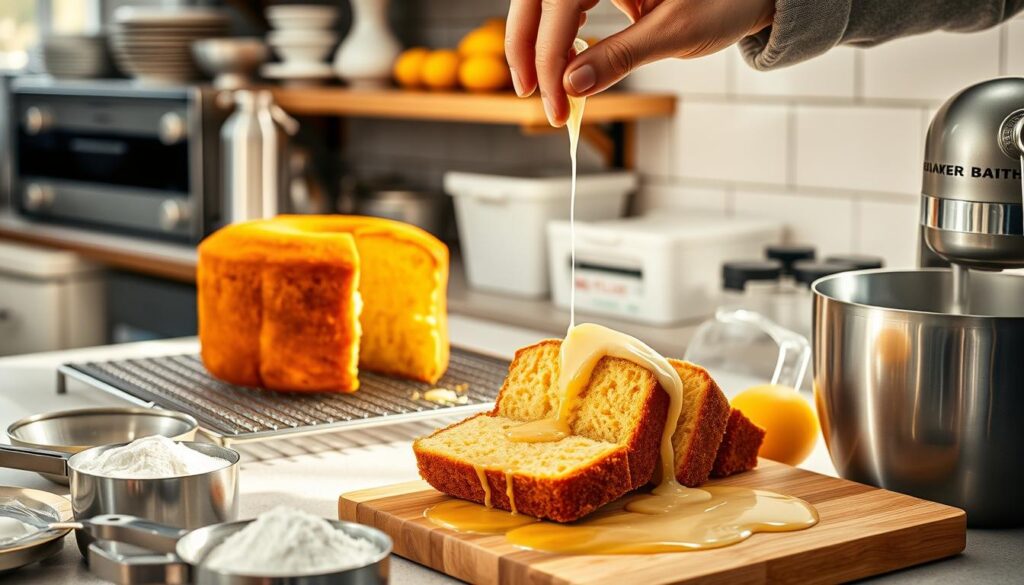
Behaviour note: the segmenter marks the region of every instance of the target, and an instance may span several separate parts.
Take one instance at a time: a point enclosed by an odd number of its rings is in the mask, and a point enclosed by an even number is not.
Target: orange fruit
[[[759,452],[759,456],[796,466],[808,457],[818,441],[819,427],[816,415],[808,402],[798,391],[790,387],[778,385],[762,385],[748,388],[733,398],[731,402],[732,407],[737,408],[755,424],[765,429],[766,435]]]
[[[453,50],[443,49],[433,51],[426,57],[421,74],[421,81],[426,87],[437,90],[452,89],[456,87],[458,80],[458,73],[460,60],[459,55]]]
[[[479,55],[492,55],[504,58],[504,29],[491,25],[486,25],[470,32],[459,42],[458,49],[459,54],[464,57]]]
[[[491,55],[475,55],[464,59],[459,68],[459,82],[466,90],[483,92],[500,90],[510,86],[510,71],[503,57],[498,57]]]
[[[421,81],[421,76],[426,59],[430,53],[429,49],[421,47],[416,47],[405,50],[401,53],[395,61],[393,67],[393,76],[395,80],[401,87],[408,88],[414,88],[420,85]]]

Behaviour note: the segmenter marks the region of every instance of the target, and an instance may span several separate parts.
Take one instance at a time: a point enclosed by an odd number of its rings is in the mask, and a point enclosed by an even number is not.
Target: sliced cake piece
[[[650,481],[658,459],[658,447],[667,414],[668,398],[651,372],[626,360],[604,357],[594,369],[589,385],[581,393],[579,405],[570,421],[572,436],[555,442],[524,443],[507,440],[505,431],[522,423],[554,416],[561,400],[557,387],[559,340],[549,340],[518,350],[492,412],[472,417],[413,443],[421,476],[439,491],[465,499],[560,522],[572,521]]]
[[[694,487],[706,482],[710,475],[725,432],[731,410],[727,398],[706,370],[692,363],[670,359],[670,363],[679,374],[683,384],[683,403],[678,423],[673,438],[677,480],[685,486]]]
[[[760,428],[752,422],[737,409],[733,408],[730,414],[724,437],[718,451],[712,471],[712,477],[725,477],[752,469],[757,466],[757,455],[766,433],[764,429]]]

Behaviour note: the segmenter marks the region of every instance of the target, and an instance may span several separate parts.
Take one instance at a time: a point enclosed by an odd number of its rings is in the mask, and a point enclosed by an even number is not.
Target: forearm
[[[817,56],[840,44],[870,46],[896,38],[938,30],[966,32],[989,28],[1009,18],[1024,8],[1024,0],[777,0],[773,24],[759,33],[742,39],[739,44],[744,57],[754,68],[765,70],[797,63]]]

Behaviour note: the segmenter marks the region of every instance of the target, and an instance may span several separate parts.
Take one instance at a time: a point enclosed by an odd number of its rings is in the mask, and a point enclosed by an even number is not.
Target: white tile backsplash
[[[783,184],[787,181],[787,155],[789,131],[789,108],[784,105],[729,103],[689,102],[685,100],[676,115],[673,140],[673,174],[681,177],[730,181]]]
[[[1024,76],[1024,18],[1019,18],[1009,21],[1006,25],[1006,46],[1004,52],[1006,56],[1006,71],[1002,72],[1006,75],[1017,76]]]
[[[919,241],[919,202],[910,197],[905,200],[897,200],[886,202],[863,200],[858,202],[857,241],[857,253],[877,255],[885,258],[887,267],[898,268],[909,268],[917,265],[917,249]]]
[[[849,253],[855,249],[853,218],[855,201],[851,198],[818,196],[811,194],[782,193],[745,190],[738,190],[734,195],[733,214],[737,216],[749,216],[776,219],[784,223],[786,241],[793,243],[810,243],[816,247],[819,255]]]
[[[756,71],[744,62],[736,49],[729,50],[737,62],[735,69],[735,94],[740,95],[781,96],[797,98],[804,97],[830,97],[853,98],[855,94],[855,69],[858,50],[847,47],[839,47],[820,57],[799,64],[770,71]]]
[[[1000,29],[996,28],[970,34],[938,32],[891,41],[863,52],[863,65],[864,97],[943,101],[965,87],[999,75],[1000,49]]]
[[[809,106],[801,106],[796,108],[796,183],[800,185],[848,189],[911,193],[919,189],[924,134],[922,110],[917,108],[904,108]]]
[[[637,126],[636,147],[636,170],[643,175],[661,177],[668,176],[670,172],[672,149],[672,125],[660,119],[646,119],[638,122]]]
[[[707,94],[724,95],[729,92],[730,69],[737,64],[733,54],[727,50],[699,59],[667,59],[644,65],[633,72],[624,82],[626,87],[637,91],[662,92],[681,94]]]
[[[720,213],[727,216],[731,210],[731,192],[725,188],[711,188],[695,186],[674,184],[662,184],[650,182],[644,184],[641,192],[636,201],[636,210],[642,214],[656,210],[691,211],[695,210]]]

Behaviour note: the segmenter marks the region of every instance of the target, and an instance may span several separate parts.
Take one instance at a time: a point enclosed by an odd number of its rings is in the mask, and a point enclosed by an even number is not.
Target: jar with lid
[[[778,294],[782,272],[782,263],[776,260],[743,260],[725,262],[722,266],[722,278],[723,288],[720,306],[724,310],[745,309],[770,317],[773,296]]]

